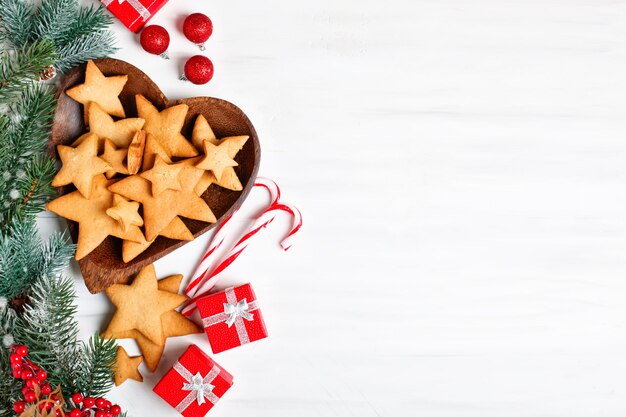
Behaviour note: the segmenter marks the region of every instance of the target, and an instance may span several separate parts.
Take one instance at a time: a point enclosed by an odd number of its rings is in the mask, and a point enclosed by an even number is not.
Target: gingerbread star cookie
[[[129,230],[131,226],[143,226],[143,220],[138,212],[140,204],[137,202],[127,200],[123,197],[115,193],[114,198],[113,206],[106,210],[106,214],[120,223],[125,233]]]
[[[156,157],[159,156],[162,160],[168,164],[172,162],[171,158],[167,154],[163,148],[155,138],[152,134],[147,134],[146,139],[142,164],[142,171],[146,171],[152,168],[154,164]]]
[[[114,379],[115,385],[118,386],[125,382],[128,379],[132,379],[143,383],[143,378],[138,369],[143,359],[142,356],[132,357],[129,356],[124,348],[118,345],[116,356],[116,361]]]
[[[90,59],[87,63],[85,75],[85,82],[66,91],[67,95],[74,100],[84,105],[84,109],[85,123],[89,123],[88,112],[88,106],[90,102],[96,102],[106,112],[111,115],[124,118],[125,114],[122,104],[118,97],[127,81],[128,75],[121,75],[108,77],[104,76],[97,66]]]
[[[137,174],[141,168],[142,164],[146,141],[146,133],[143,131],[137,131],[134,136],[128,148],[127,164],[128,168],[129,174]]]
[[[128,148],[134,136],[144,125],[145,121],[140,118],[130,118],[122,119],[118,121],[114,121],[112,117],[102,110],[96,102],[89,103],[89,117],[90,131],[102,138],[109,138],[117,147]]]
[[[184,336],[190,334],[201,333],[202,331],[194,322],[188,319],[180,313],[174,310],[165,313],[161,316],[161,320],[164,336],[163,344],[157,344],[152,342],[137,330],[132,330],[120,332],[114,334],[108,333],[104,337],[120,339],[131,338],[135,339],[141,350],[146,365],[151,372],[155,371],[162,356],[167,338],[172,337]],[[182,275],[174,275],[157,281],[159,290],[177,294],[183,277]]]
[[[141,173],[140,176],[150,181],[152,185],[152,195],[156,197],[164,191],[169,189],[178,191],[182,190],[180,179],[181,170],[183,169],[183,165],[179,164],[167,164],[162,158],[157,155],[155,158],[155,162],[152,168]]]
[[[154,343],[163,344],[164,336],[160,317],[167,312],[176,309],[188,299],[181,295],[159,290],[155,272],[153,265],[149,265],[141,270],[130,285],[115,284],[106,290],[106,294],[117,309],[105,333],[116,334],[123,331],[132,330],[137,330]]]
[[[208,141],[214,145],[219,145],[224,142],[228,142],[228,154],[229,158],[234,159],[239,151],[241,150],[249,138],[248,136],[235,136],[224,138],[221,140],[217,139],[206,119],[201,114],[196,119],[192,133],[192,141],[198,149],[202,149],[204,141]],[[243,187],[233,167],[225,167],[219,180],[209,171],[206,172],[200,182],[206,184],[214,183],[219,186],[228,189],[236,191],[241,191]]]
[[[191,143],[182,135],[181,130],[183,126],[188,109],[188,105],[182,104],[170,107],[160,112],[153,106],[151,102],[141,95],[136,95],[136,103],[138,115],[146,121],[144,128],[146,132],[153,135],[170,157],[190,157],[198,155],[197,151]]]
[[[126,232],[117,221],[107,215],[106,210],[114,205],[114,197],[112,192],[107,189],[115,180],[107,180],[103,174],[94,177],[92,192],[89,200],[78,191],[68,193],[50,202],[45,206],[48,210],[68,219],[78,222],[79,226],[76,259],[80,260],[98,246],[109,235],[138,242],[145,238],[138,226],[131,226]]]
[[[90,198],[93,185],[93,180],[96,175],[101,174],[111,169],[110,165],[102,159],[97,156],[98,150],[98,137],[93,134],[87,134],[80,145],[75,148],[61,145],[56,147],[63,165],[52,181],[52,185],[57,187],[73,183],[82,195],[86,198]]]
[[[225,169],[229,167],[239,166],[229,155],[230,144],[228,140],[222,141],[219,145],[215,145],[208,140],[202,141],[204,155],[196,165],[199,168],[208,171],[210,170],[216,178],[217,182],[221,182],[222,175]]]
[[[115,193],[120,194],[132,200],[142,203],[143,207],[144,221],[147,241],[151,241],[177,216],[213,223],[217,220],[208,205],[194,191],[194,187],[204,172],[198,169],[190,170],[182,169],[180,180],[182,187],[180,191],[167,189],[156,196],[152,194],[152,183],[139,175],[130,176],[110,186],[110,190]]]
[[[128,175],[128,170],[126,164],[127,153],[127,149],[122,148],[118,149],[113,142],[109,139],[105,137],[104,144],[104,151],[100,158],[106,162],[111,166],[111,169],[105,172],[105,174],[109,179],[113,177],[117,174],[121,174]]]
[[[170,239],[177,240],[192,241],[194,237],[182,220],[177,215],[165,229],[160,232],[158,236],[162,236]],[[122,258],[124,262],[129,262],[149,248],[155,241],[148,241],[144,239],[142,242],[135,242],[128,240],[124,240],[122,244]]]

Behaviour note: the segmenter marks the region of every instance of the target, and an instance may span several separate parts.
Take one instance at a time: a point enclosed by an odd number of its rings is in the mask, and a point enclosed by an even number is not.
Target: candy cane
[[[216,251],[222,244],[229,232],[227,225],[238,210],[235,210],[231,215],[224,220],[215,233],[210,242],[207,250],[203,256],[191,279],[190,283],[185,292],[188,297],[193,297],[198,290],[194,291],[194,288],[201,283],[203,278],[213,261],[212,257]],[[277,184],[273,180],[266,178],[258,177],[253,187],[262,187],[266,189],[270,196],[270,203],[265,210],[278,202],[280,198],[280,190]]]
[[[223,258],[214,269],[210,270],[208,266],[211,262],[211,256],[224,240],[226,233],[224,227],[227,222],[223,223],[212,240],[206,253],[203,257],[185,293],[191,298],[182,312],[188,316],[195,310],[195,301],[205,295],[215,286],[219,279],[218,275],[230,265],[243,251],[249,245],[249,239],[272,222],[277,214],[285,212],[291,215],[293,219],[291,230],[281,242],[281,246],[285,251],[291,248],[293,237],[302,226],[302,217],[300,211],[293,205],[280,202],[280,190],[272,180],[263,179],[254,186],[263,186],[269,191],[273,201],[268,208],[262,212],[239,240]]]

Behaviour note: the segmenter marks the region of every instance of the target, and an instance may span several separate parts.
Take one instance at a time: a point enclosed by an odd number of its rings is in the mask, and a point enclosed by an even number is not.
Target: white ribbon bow
[[[228,317],[225,322],[229,328],[234,324],[238,317],[241,317],[251,322],[254,318],[253,316],[249,311],[249,306],[247,302],[246,297],[235,304],[227,303],[223,303],[224,309],[224,313],[228,315]]]
[[[214,385],[204,381],[204,379],[199,372],[192,377],[191,382],[183,385],[183,390],[195,391],[196,395],[196,402],[200,405],[205,403],[205,397],[208,398],[212,392]]]
[[[211,391],[216,387],[210,383],[220,374],[220,369],[216,364],[204,378],[199,372],[193,375],[179,362],[174,364],[174,369],[185,379],[186,383],[183,383],[182,389],[188,391],[192,391],[174,408],[181,413],[192,403],[195,401],[200,405],[206,403],[205,399],[214,404],[219,400],[219,397]]]

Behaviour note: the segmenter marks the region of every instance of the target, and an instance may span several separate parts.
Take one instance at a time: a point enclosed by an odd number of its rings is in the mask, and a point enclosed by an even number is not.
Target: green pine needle
[[[8,100],[13,99],[34,81],[38,79],[42,70],[53,64],[55,56],[55,47],[50,41],[38,41],[29,45],[21,47],[15,51],[5,50],[0,55],[0,103],[6,103]]]

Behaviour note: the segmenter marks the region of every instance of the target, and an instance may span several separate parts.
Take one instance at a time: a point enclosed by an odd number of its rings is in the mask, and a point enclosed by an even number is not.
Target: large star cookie
[[[162,158],[156,155],[154,164],[152,168],[139,174],[142,177],[150,181],[152,185],[152,192],[153,196],[157,196],[167,189],[181,191],[182,187],[180,179],[181,173],[184,166],[180,164],[167,164]]]
[[[177,308],[188,299],[184,296],[165,291],[159,290],[154,265],[149,265],[141,270],[130,285],[116,284],[106,289],[106,294],[117,309],[105,333],[115,334],[121,332],[131,330],[137,330],[152,342],[161,345],[165,342],[161,318],[164,314]]]
[[[188,105],[182,104],[167,108],[160,112],[153,106],[151,102],[141,95],[136,95],[136,103],[138,115],[146,121],[144,129],[147,133],[154,135],[155,138],[161,145],[169,157],[190,157],[198,155],[198,153],[194,146],[182,135],[181,130],[183,126],[188,109]]]
[[[98,135],[101,139],[108,138],[119,148],[128,148],[136,133],[143,127],[145,123],[144,119],[138,118],[128,118],[116,121],[100,108],[98,104],[91,102],[89,108],[90,131]]]
[[[180,179],[182,187],[181,191],[168,189],[155,196],[151,193],[151,182],[138,175],[128,177],[110,186],[111,191],[143,204],[143,211],[146,234],[145,238],[149,241],[154,240],[161,231],[177,216],[213,223],[217,220],[208,205],[193,190],[203,172],[197,169],[182,169]]]
[[[190,241],[194,239],[194,237],[182,220],[177,215],[166,228],[159,232],[158,236],[162,236],[174,240],[181,240]],[[124,240],[122,244],[122,258],[124,262],[129,262],[149,248],[155,240],[149,241],[145,240],[139,242],[135,242],[128,240]]]
[[[73,183],[81,194],[86,198],[90,198],[93,185],[93,180],[96,175],[106,172],[112,169],[110,165],[105,161],[97,156],[98,150],[98,137],[93,134],[87,134],[80,145],[75,148],[62,145],[56,147],[63,165],[52,181],[52,185],[57,187]]]
[[[85,82],[66,91],[67,96],[84,105],[85,123],[89,123],[88,113],[89,111],[88,106],[90,102],[96,102],[107,113],[118,117],[125,118],[125,113],[122,104],[118,97],[127,81],[128,75],[121,75],[108,77],[104,76],[94,62],[88,61],[85,73]]]
[[[76,260],[80,260],[98,246],[109,235],[138,242],[145,239],[138,226],[130,226],[126,232],[117,221],[107,215],[106,210],[113,206],[114,200],[113,193],[106,188],[116,181],[106,179],[104,175],[99,175],[94,178],[93,188],[90,199],[86,199],[80,192],[76,191],[62,196],[46,204],[47,209],[65,218],[78,222],[79,226]]]

